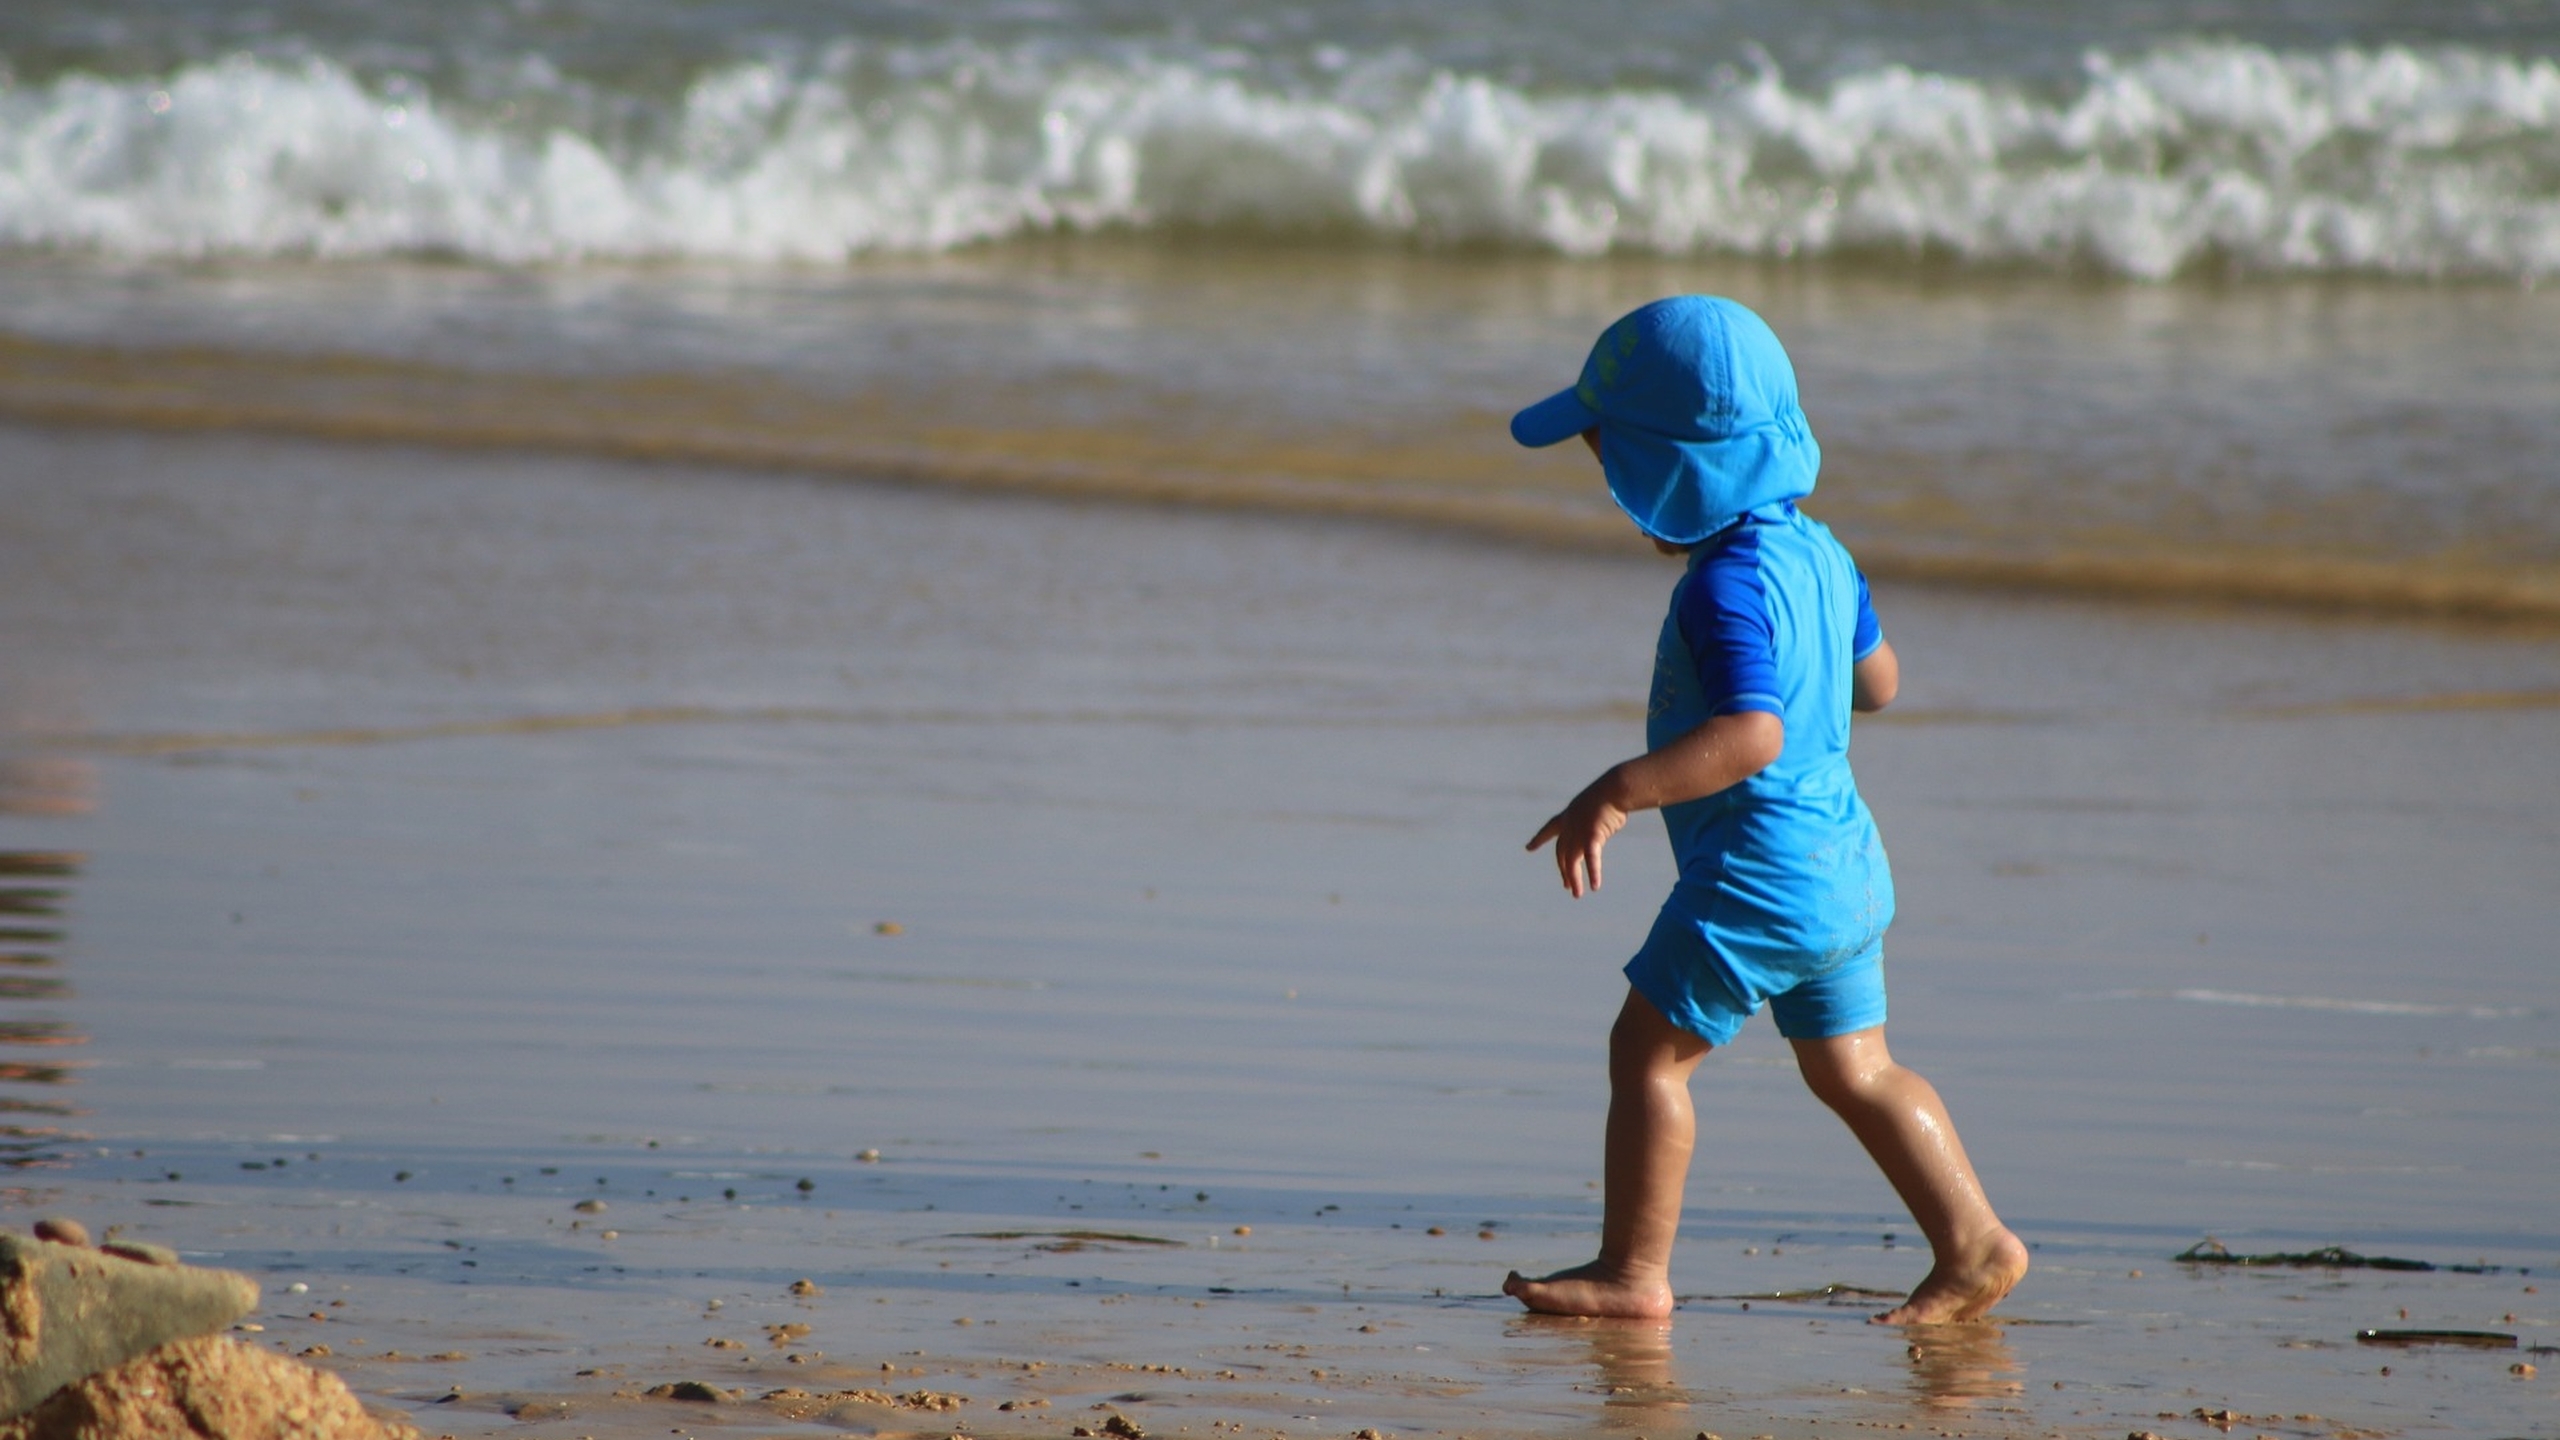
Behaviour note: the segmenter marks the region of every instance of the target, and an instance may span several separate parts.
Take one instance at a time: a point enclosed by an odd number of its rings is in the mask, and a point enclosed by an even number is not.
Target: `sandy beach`
[[[818,477],[242,436],[22,427],[0,432],[11,948],[57,988],[12,1001],[13,1216],[70,1213],[260,1280],[259,1343],[310,1356],[436,1435],[1112,1434],[1281,1435],[2463,1435],[2543,1433],[2553,1344],[2547,1120],[2560,1089],[2547,923],[2554,805],[2560,654],[2547,633],[1880,587],[1908,689],[1856,752],[1906,897],[1891,946],[1896,1047],[1937,1078],[2037,1269],[1992,1325],[1903,1334],[1861,1320],[1925,1268],[1907,1221],[1757,1026],[1699,1080],[1702,1142],[1668,1330],[1530,1321],[1494,1292],[1503,1271],[1581,1259],[1595,1223],[1601,1044],[1623,959],[1668,875],[1656,832],[1636,831],[1599,897],[1571,904],[1517,847],[1561,793],[1633,743],[1643,646],[1673,573],[1655,561],[1337,521],[997,498]],[[2238,1268],[2174,1260],[2209,1235],[2241,1254],[2343,1248],[2436,1269]],[[2486,1330],[2516,1349],[2359,1344],[2367,1329]],[[719,1402],[648,1395],[690,1381]]]
[[[449,1437],[1795,1440],[1873,1434],[2037,1440],[2560,1440],[2553,1115],[2560,1114],[2560,484],[2560,10],[2541,5],[1586,0],[1572,7],[1316,0],[533,0],[445,8],[318,0],[12,0],[0,19],[0,1231],[59,1216],[262,1287],[234,1340],[331,1370],[375,1409]],[[1497,1288],[1593,1253],[1608,1027],[1672,866],[1652,816],[1611,846],[1607,889],[1574,902],[1523,843],[1594,772],[1632,753],[1673,568],[1648,551],[1577,453],[1514,446],[1506,417],[1567,381],[1611,316],[1683,292],[1735,298],[1784,337],[1824,459],[1807,507],[1859,556],[1904,669],[1900,701],[1855,725],[1855,771],[1893,858],[1892,1048],[1939,1087],[2033,1272],[1987,1323],[1906,1332],[1865,1323],[1928,1271],[1915,1227],[1763,1022],[1707,1060],[1668,1327],[1533,1320]],[[91,1257],[29,1244],[57,1280]]]

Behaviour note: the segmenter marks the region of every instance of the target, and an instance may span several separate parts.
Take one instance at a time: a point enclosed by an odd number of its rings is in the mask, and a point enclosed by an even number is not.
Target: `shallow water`
[[[0,411],[27,420],[499,447],[897,476],[925,483],[1402,521],[1566,548],[1624,549],[1627,528],[1572,457],[1512,447],[1502,424],[1511,409],[1571,381],[1597,324],[1646,299],[1683,290],[1735,294],[1766,314],[1789,344],[1827,461],[1813,505],[1879,574],[2072,592],[2253,600],[2399,615],[2560,616],[2560,503],[2540,458],[2560,448],[2552,366],[2560,296],[2515,288],[2338,280],[2127,287],[2054,276],[1635,259],[1590,262],[1292,246],[1095,243],[1031,246],[809,271],[645,268],[499,272],[413,265],[125,267],[50,259],[0,260]]]
[[[2560,1081],[2545,896],[2560,838],[2549,766],[2560,655],[2544,635],[1880,590],[1908,689],[1857,746],[1905,896],[1892,947],[1897,1050],[1945,1089],[1996,1199],[2039,1256],[2001,1327],[1914,1339],[1856,1325],[1867,1298],[1771,1299],[1833,1285],[1896,1292],[1925,1268],[1906,1219],[1758,1029],[1709,1064],[1671,1334],[1525,1322],[1492,1293],[1502,1271],[1581,1259],[1595,1223],[1600,1044],[1627,951],[1669,875],[1653,830],[1626,836],[1600,897],[1569,903],[1518,843],[1571,788],[1635,742],[1632,697],[1671,571],[1659,564],[1320,522],[988,499],[782,475],[252,439],[17,428],[0,434],[7,852],[16,941],[67,993],[8,997],[10,1093],[79,1115],[23,1114],[17,1213],[72,1212],[260,1277],[268,1342],[330,1350],[357,1388],[450,1433],[665,1434],[667,1427],[1056,1434],[1113,1403],[1154,1430],[1777,1433],[1876,1423],[1987,1433],[2117,1434],[2229,1407],[2261,1433],[2538,1434],[2552,1411],[2514,1352],[2360,1348],[2367,1327],[2483,1328],[2553,1345],[2547,1126]],[[613,1395],[693,1376],[740,1387],[959,1392],[959,1412],[856,1408],[812,1421]],[[2200,1270],[2169,1258],[2210,1234],[2245,1252],[2343,1246],[2482,1272]],[[525,1429],[507,1413],[529,1399],[574,1411]]]

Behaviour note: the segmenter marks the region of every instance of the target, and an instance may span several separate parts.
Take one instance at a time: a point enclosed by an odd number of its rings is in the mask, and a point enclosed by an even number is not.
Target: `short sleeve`
[[[1756,536],[1746,533],[1701,560],[1682,588],[1678,608],[1678,626],[1694,660],[1706,712],[1710,717],[1749,711],[1783,714],[1775,652],[1775,634],[1760,566]]]
[[[1879,618],[1874,610],[1867,580],[1861,572],[1856,574],[1856,615],[1854,624],[1852,654],[1853,661],[1864,661],[1882,644],[1884,639]]]

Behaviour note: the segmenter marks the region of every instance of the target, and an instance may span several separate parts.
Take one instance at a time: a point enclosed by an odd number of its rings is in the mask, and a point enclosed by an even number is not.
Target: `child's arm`
[[[1623,827],[1632,813],[1716,794],[1759,773],[1778,758],[1784,743],[1784,725],[1777,714],[1761,711],[1745,711],[1714,717],[1665,746],[1616,765],[1585,787],[1565,809],[1549,820],[1525,847],[1532,852],[1553,839],[1556,862],[1565,888],[1576,898],[1601,886],[1601,854],[1608,839]]]
[[[1855,664],[1852,675],[1853,683],[1852,706],[1855,711],[1869,713],[1883,710],[1897,697],[1899,681],[1898,659],[1889,642],[1879,642],[1873,651]]]

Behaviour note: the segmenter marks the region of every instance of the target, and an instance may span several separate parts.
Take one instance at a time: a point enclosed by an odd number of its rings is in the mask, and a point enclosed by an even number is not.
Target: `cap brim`
[[[1511,435],[1523,447],[1543,448],[1577,436],[1599,424],[1601,417],[1582,402],[1573,388],[1568,388],[1517,412],[1510,422]]]

